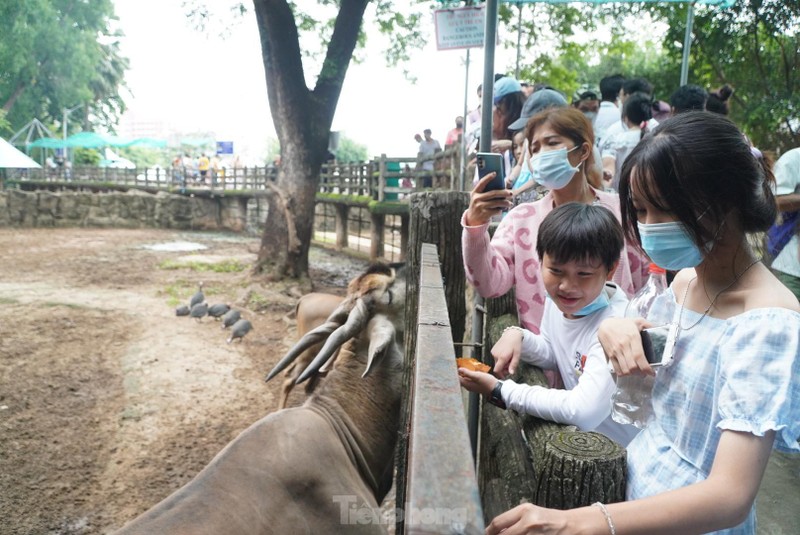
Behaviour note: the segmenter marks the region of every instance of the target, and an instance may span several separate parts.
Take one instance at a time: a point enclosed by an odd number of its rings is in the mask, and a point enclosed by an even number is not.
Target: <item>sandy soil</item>
[[[0,498],[0,534],[93,534],[113,531],[191,479],[226,444],[251,423],[276,408],[280,380],[265,384],[262,377],[294,341],[294,323],[290,316],[301,290],[281,284],[263,285],[252,281],[246,270],[229,272],[200,271],[202,265],[237,262],[248,266],[255,258],[259,240],[235,235],[152,230],[102,230],[94,229],[18,230],[0,229]],[[197,320],[175,316],[175,306],[187,302],[202,280],[208,303],[230,303],[255,325],[241,343],[226,344],[227,333],[214,319]],[[315,249],[311,259],[316,290],[340,293],[348,280],[363,268],[364,263]],[[198,252],[158,251],[145,246],[191,242],[208,247]],[[302,402],[302,389],[295,389],[289,405]]]

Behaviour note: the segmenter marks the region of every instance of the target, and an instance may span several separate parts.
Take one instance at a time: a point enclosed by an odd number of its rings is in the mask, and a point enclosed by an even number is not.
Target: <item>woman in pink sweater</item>
[[[539,274],[539,263],[536,251],[537,230],[543,218],[556,207],[568,202],[596,203],[606,207],[621,219],[618,194],[602,192],[591,187],[587,181],[586,170],[595,164],[593,153],[594,136],[591,124],[581,112],[571,107],[545,109],[528,120],[525,133],[530,149],[528,164],[534,179],[549,189],[549,193],[536,202],[519,205],[508,211],[491,239],[488,230],[491,217],[512,206],[510,190],[484,192],[484,187],[495,174],[489,173],[473,188],[469,207],[462,217],[462,236],[463,256],[467,279],[483,298],[502,296],[515,285],[517,309],[521,326],[537,334],[543,313],[546,293]],[[613,279],[630,298],[647,280],[649,262],[639,250],[626,243]]]

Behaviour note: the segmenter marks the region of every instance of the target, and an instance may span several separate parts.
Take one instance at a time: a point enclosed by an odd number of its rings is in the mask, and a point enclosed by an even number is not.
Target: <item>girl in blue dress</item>
[[[777,208],[770,186],[774,177],[753,153],[741,132],[725,117],[705,112],[687,112],[663,122],[634,149],[623,165],[620,191],[623,225],[629,237],[638,242],[657,266],[678,271],[670,290],[677,306],[664,356],[665,365],[651,367],[644,358],[639,331],[649,325],[642,319],[617,318],[604,321],[598,334],[608,359],[618,375],[641,373],[656,375],[653,397],[654,419],[628,446],[627,502],[559,511],[524,504],[496,517],[485,532],[620,535],[630,534],[755,533],[755,500],[772,448],[787,452],[800,452],[800,311],[796,297],[772,275],[748,240],[748,233],[765,232],[776,219]]]

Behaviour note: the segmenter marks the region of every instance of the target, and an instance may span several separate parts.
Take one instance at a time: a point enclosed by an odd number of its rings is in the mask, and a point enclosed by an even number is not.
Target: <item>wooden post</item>
[[[381,213],[370,213],[371,225],[370,261],[373,262],[384,257],[385,247],[384,249],[385,223],[385,215]]]
[[[383,202],[385,198],[386,169],[386,154],[382,153],[380,157],[379,164],[378,187],[378,201]]]
[[[537,486],[535,503],[547,507],[565,509],[586,506],[598,501],[605,503],[619,502],[625,500],[626,480],[626,455],[623,447],[600,433],[578,431],[573,428],[565,428],[550,435],[543,448],[543,454],[537,468]]]
[[[401,214],[400,217],[401,221],[400,236],[400,261],[402,262],[406,261],[409,242],[409,214]]]
[[[409,199],[410,208],[409,229],[409,246],[402,248],[407,251],[406,264],[406,326],[417,325],[417,312],[420,292],[419,277],[422,260],[422,242],[431,243],[437,247],[453,340],[458,341],[463,340],[465,309],[465,294],[466,280],[461,255],[461,232],[460,219],[463,212],[468,207],[469,195],[457,192],[427,192],[412,194]],[[406,484],[405,480],[407,453],[405,446],[408,442],[409,413],[404,412],[401,417],[401,439],[398,446],[397,459],[396,504],[406,504]],[[407,327],[405,335],[405,351],[407,356],[416,354],[416,334],[414,329]],[[408,366],[404,378],[405,384],[410,386],[403,391],[410,392],[412,366]]]
[[[335,203],[335,211],[336,247],[338,249],[343,249],[348,247],[348,221],[349,207],[348,205]]]

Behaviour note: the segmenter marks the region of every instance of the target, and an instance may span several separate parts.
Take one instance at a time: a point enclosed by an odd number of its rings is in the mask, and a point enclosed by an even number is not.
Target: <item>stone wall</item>
[[[248,222],[248,199],[241,196],[221,196],[209,197],[189,196],[160,192],[155,194],[134,190],[104,193],[78,192],[23,191],[13,189],[0,192],[0,227],[69,227],[166,228],[192,230],[223,230],[239,232],[247,230],[254,222]]]

